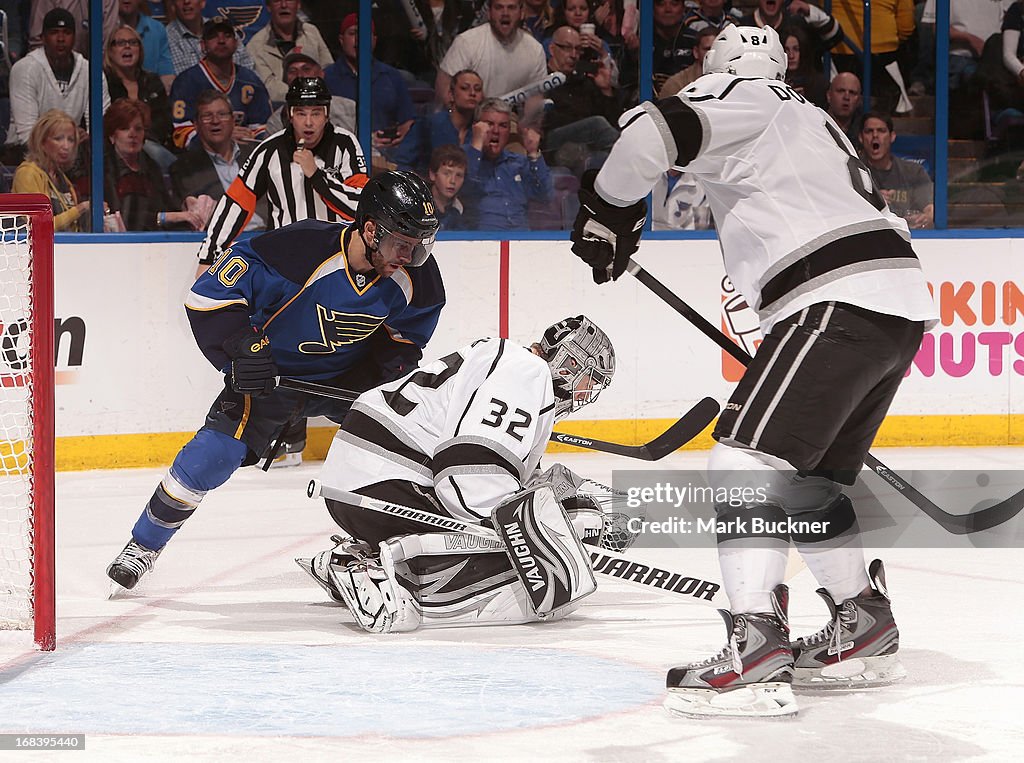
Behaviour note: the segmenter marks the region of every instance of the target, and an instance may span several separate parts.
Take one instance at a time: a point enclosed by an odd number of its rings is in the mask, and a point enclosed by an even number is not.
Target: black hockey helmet
[[[329,107],[331,103],[331,95],[323,78],[317,77],[297,77],[291,84],[286,95],[286,104],[289,108],[299,106],[324,106]]]
[[[367,182],[361,192],[355,216],[355,223],[360,234],[363,235],[365,222],[371,219],[377,227],[371,249],[378,249],[384,235],[392,233],[418,240],[422,243],[416,247],[411,265],[418,266],[425,262],[433,245],[439,225],[430,188],[418,175],[407,171],[387,171],[377,175]]]

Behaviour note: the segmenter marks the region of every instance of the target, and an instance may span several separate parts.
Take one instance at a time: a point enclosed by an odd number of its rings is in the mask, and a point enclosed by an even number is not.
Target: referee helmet
[[[298,106],[322,106],[329,107],[331,103],[331,95],[323,78],[317,77],[297,77],[290,85],[286,95],[286,105],[290,108]]]
[[[439,225],[434,206],[431,190],[417,174],[405,171],[387,171],[377,175],[367,182],[361,192],[355,216],[355,223],[361,236],[364,232],[366,220],[372,220],[375,224],[375,231],[371,249],[378,249],[384,237],[390,233],[421,241],[413,253],[412,266],[422,265],[430,254]]]

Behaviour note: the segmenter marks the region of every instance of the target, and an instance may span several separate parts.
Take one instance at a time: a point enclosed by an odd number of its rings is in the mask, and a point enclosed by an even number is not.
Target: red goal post
[[[0,629],[34,629],[34,641],[41,650],[55,649],[54,498],[54,391],[53,216],[50,198],[41,194],[0,194]]]

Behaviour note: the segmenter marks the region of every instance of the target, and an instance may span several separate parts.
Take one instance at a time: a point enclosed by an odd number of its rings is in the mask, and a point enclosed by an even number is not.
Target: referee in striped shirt
[[[301,77],[293,81],[285,98],[291,125],[264,140],[254,149],[212,214],[199,255],[200,264],[197,276],[202,274],[245,227],[254,211],[257,199],[266,194],[269,205],[268,228],[275,229],[299,220],[311,218],[334,222],[352,222],[362,188],[368,180],[363,152],[354,134],[330,124],[328,117],[331,95],[323,78]]]

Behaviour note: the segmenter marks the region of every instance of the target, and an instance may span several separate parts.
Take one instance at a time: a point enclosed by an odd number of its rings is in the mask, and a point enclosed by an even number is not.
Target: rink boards
[[[103,243],[56,244],[57,419],[57,468],[72,469],[165,464],[199,426],[222,380],[196,349],[182,305],[195,269],[195,243],[142,243],[105,238]],[[591,437],[628,442],[650,438],[706,394],[724,402],[742,370],[707,339],[627,275],[614,285],[594,286],[588,270],[569,252],[569,242],[512,241],[455,242],[441,242],[435,249],[445,280],[448,302],[426,357],[440,356],[478,337],[505,334],[525,344],[537,338],[545,326],[566,316],[585,313],[607,331],[616,347],[618,372],[611,388],[579,419],[560,427]],[[941,322],[927,338],[894,403],[878,443],[886,445],[1024,445],[1024,284],[1018,275],[1024,244],[1018,239],[931,239],[914,241],[940,308]],[[646,241],[635,259],[752,352],[758,339],[756,319],[724,277],[717,240]],[[333,430],[326,427],[312,429],[308,456],[322,456]],[[706,448],[710,441],[706,433],[691,445]]]

